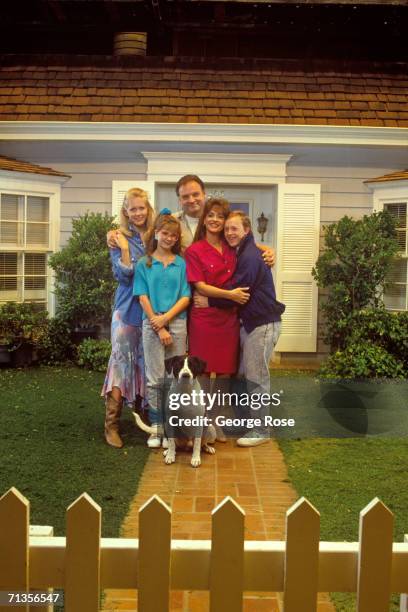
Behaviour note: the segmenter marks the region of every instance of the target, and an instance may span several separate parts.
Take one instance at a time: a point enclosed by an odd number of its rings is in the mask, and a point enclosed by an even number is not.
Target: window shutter
[[[320,184],[279,184],[278,189],[278,205],[277,268],[276,274],[278,299],[287,305],[282,320],[282,334],[275,349],[280,352],[315,352],[317,347],[317,330],[318,290],[311,273],[319,253],[320,213]]]
[[[139,188],[145,190],[148,194],[150,202],[154,208],[155,196],[155,181],[137,180],[135,181],[112,181],[112,215],[116,217],[116,221],[119,221],[119,212],[123,203],[124,197],[127,191],[132,188]]]

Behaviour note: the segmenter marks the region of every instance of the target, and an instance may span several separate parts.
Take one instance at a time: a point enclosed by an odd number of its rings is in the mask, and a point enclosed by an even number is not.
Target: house
[[[311,10],[308,2],[269,2],[285,22],[280,30],[279,45],[269,47],[270,22],[264,27],[257,18],[269,5],[244,2],[199,3],[184,1],[192,20],[167,21],[173,29],[171,49],[153,33],[162,32],[165,18],[141,21],[148,32],[153,32],[152,54],[145,55],[145,44],[138,39],[133,52],[143,55],[100,55],[74,54],[71,48],[55,54],[34,54],[29,42],[42,52],[33,23],[24,44],[25,56],[8,46],[1,57],[0,104],[0,224],[0,299],[37,299],[53,311],[52,280],[46,266],[47,255],[61,247],[71,234],[71,219],[87,211],[116,213],[126,190],[133,185],[148,189],[156,207],[178,208],[173,185],[182,174],[196,173],[205,181],[208,195],[222,195],[250,214],[258,241],[257,218],[263,213],[269,219],[264,241],[277,249],[277,264],[274,273],[279,298],[288,305],[277,352],[282,361],[315,360],[328,351],[320,337],[318,291],[310,273],[321,247],[322,226],[348,214],[356,218],[385,206],[400,218],[400,245],[405,257],[399,261],[387,305],[396,309],[408,309],[407,230],[406,218],[408,198],[408,58],[403,34],[408,12],[404,3],[353,2],[359,16],[353,17],[351,2],[316,2],[313,6],[328,9],[331,21],[342,18],[355,35],[348,55],[344,53],[345,31],[331,25],[334,46],[326,39],[327,51],[322,53],[322,30],[309,19],[307,33],[301,29],[302,16],[295,19],[298,37],[294,50],[282,34],[290,35],[289,22],[295,12]],[[48,24],[54,40],[59,27],[69,44],[70,10],[93,10],[92,6],[109,5],[111,19],[122,26],[120,12],[128,9],[129,2],[44,2],[54,20]],[[379,50],[361,24],[369,17],[366,27],[382,34],[384,43]],[[243,13],[253,25],[241,48]],[[392,17],[394,28],[391,34],[376,22],[385,23],[385,14]],[[236,56],[227,58],[222,32]],[[161,12],[171,10],[162,4],[151,3]],[[97,31],[91,28],[89,36],[97,45]],[[204,5],[214,19],[198,12]],[[386,62],[380,58],[386,46]],[[358,32],[364,43],[358,46]]]

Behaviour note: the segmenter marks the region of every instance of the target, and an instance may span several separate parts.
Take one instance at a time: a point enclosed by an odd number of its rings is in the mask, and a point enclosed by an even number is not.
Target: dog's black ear
[[[203,374],[206,370],[207,363],[201,359],[193,356],[189,358],[191,365],[190,367],[192,368],[195,375],[196,376]]]
[[[165,360],[165,368],[167,373],[170,374],[172,371],[173,363],[175,359],[175,357],[171,357],[166,359]]]
[[[170,374],[172,371],[174,367],[178,362],[182,362],[184,360],[184,356],[174,356],[165,360],[165,368],[167,373]]]

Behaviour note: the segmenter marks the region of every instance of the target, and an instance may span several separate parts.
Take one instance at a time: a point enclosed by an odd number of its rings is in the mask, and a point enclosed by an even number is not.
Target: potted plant
[[[98,326],[109,325],[115,284],[112,273],[109,251],[106,242],[106,232],[112,228],[113,217],[106,214],[85,213],[85,215],[73,220],[73,227],[72,234],[67,243],[59,252],[52,255],[49,262],[51,267],[55,272],[55,292],[57,300],[56,315],[68,323],[71,329],[73,342],[77,344],[85,337],[97,337]]]
[[[7,302],[0,307],[0,344],[2,347],[2,363],[10,363],[17,367],[30,365],[36,356],[36,349],[41,342],[47,331],[48,325],[48,314],[44,311],[37,311],[35,304]],[[9,354],[7,360],[6,350]]]
[[[11,360],[10,353],[10,349],[13,339],[13,337],[9,317],[7,311],[4,306],[0,306],[0,364],[9,364]]]

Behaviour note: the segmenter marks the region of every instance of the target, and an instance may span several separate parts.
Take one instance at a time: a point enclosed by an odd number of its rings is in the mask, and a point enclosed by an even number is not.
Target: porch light
[[[262,211],[261,216],[257,218],[257,230],[261,235],[261,240],[263,243],[264,239],[264,235],[267,231],[268,219]]]

